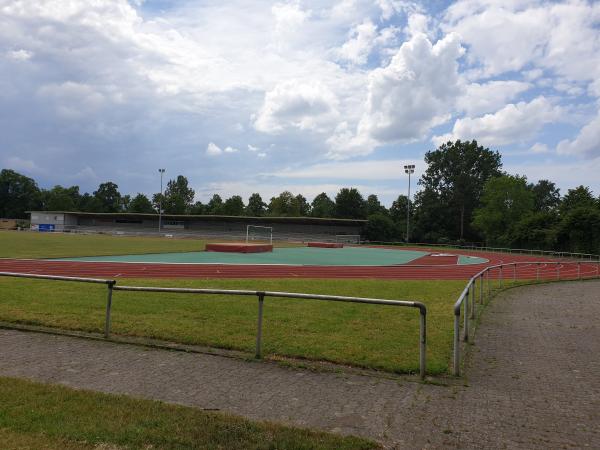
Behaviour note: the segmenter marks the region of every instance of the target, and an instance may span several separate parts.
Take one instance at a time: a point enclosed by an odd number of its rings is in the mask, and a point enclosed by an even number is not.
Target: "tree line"
[[[459,141],[447,143],[425,154],[426,170],[418,182],[420,188],[410,205],[410,240],[433,243],[474,243],[499,246],[600,253],[600,198],[596,198],[587,186],[570,188],[564,196],[552,181],[544,180],[529,184],[525,176],[504,173],[500,153],[481,146],[475,141]],[[309,202],[304,196],[285,191],[265,202],[259,193],[253,193],[245,203],[241,196],[234,195],[226,199],[215,193],[207,203],[194,202],[195,193],[183,174],[167,182],[165,191],[148,198],[145,194],[121,195],[118,185],[110,181],[100,184],[95,192],[81,194],[78,186],[64,187],[58,185],[50,189],[40,189],[34,180],[8,168],[0,171],[0,218],[25,218],[28,210],[103,212],[158,213],[159,204],[165,214],[190,214],[207,215],[301,217],[368,219],[363,231],[365,238],[374,241],[403,241],[406,237],[406,220],[409,203],[406,195],[399,195],[387,209],[373,193],[365,197],[355,188],[342,188],[333,199],[323,192]]]

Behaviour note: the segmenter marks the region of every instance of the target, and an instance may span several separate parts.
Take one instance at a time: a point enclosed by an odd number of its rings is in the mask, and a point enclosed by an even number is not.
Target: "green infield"
[[[257,264],[347,266],[380,266],[404,264],[426,255],[427,252],[386,249],[366,247],[323,248],[305,247],[296,248],[275,248],[272,252],[254,253],[198,252],[144,254],[134,255],[70,258],[65,259],[72,261],[126,262],[147,263],[176,263],[209,264],[234,264],[253,265]]]
[[[263,350],[265,355],[278,355],[329,361],[402,373],[415,372],[418,368],[418,345],[419,313],[414,309],[387,306],[272,298],[265,299],[263,330]],[[254,352],[257,305],[256,298],[235,296],[124,292],[116,290],[113,297],[112,332],[117,335],[153,338],[187,344],[195,344]],[[428,307],[428,373],[445,373],[451,357],[452,335],[452,305],[464,287],[465,281],[418,281],[295,279],[235,279],[179,280],[121,279],[118,284],[231,289],[283,291],[423,301]],[[99,333],[103,330],[107,288],[98,285],[9,278],[0,278],[0,321],[12,322]]]
[[[222,413],[209,412],[155,401],[134,399],[125,396],[105,394],[47,385],[9,378],[0,378],[0,448],[18,450],[44,449],[48,450],[157,449],[325,449],[355,450],[380,448],[377,444],[360,438],[339,436],[264,422],[254,422]]]

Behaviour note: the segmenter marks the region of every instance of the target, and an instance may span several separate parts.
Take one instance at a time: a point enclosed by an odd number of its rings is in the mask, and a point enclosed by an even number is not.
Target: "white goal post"
[[[264,226],[247,225],[246,234],[246,243],[249,243],[251,241],[267,241],[272,245],[273,239],[273,228]]]
[[[361,243],[360,236],[361,235],[336,235],[335,238],[335,242],[338,243],[359,244]]]

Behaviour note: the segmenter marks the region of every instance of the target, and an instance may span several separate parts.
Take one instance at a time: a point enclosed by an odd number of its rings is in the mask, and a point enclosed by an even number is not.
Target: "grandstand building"
[[[185,237],[187,235],[199,237],[241,239],[245,238],[248,224],[272,228],[273,239],[297,241],[316,240],[335,240],[335,235],[359,235],[366,220],[301,217],[259,217],[200,215],[167,215],[162,216],[160,234]],[[121,213],[96,213],[57,211],[30,211],[31,229],[35,231],[58,232],[90,232],[94,233],[156,235],[159,231],[159,216],[155,214]]]

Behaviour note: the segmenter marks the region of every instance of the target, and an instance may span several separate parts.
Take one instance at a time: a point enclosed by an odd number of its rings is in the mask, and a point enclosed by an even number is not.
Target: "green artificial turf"
[[[305,247],[297,248],[275,248],[272,252],[252,253],[202,252],[144,254],[116,256],[106,256],[75,258],[66,258],[71,261],[129,262],[152,263],[191,263],[214,264],[279,264],[302,265],[353,266],[376,266],[404,264],[426,255],[426,252],[364,247],[325,248]]]
[[[360,438],[339,436],[264,422],[254,422],[222,413],[209,412],[155,401],[134,399],[124,396],[105,394],[47,385],[9,378],[0,378],[0,448],[15,450],[57,450],[92,449],[98,450],[151,449],[336,449],[344,450],[381,448],[376,444]]]

